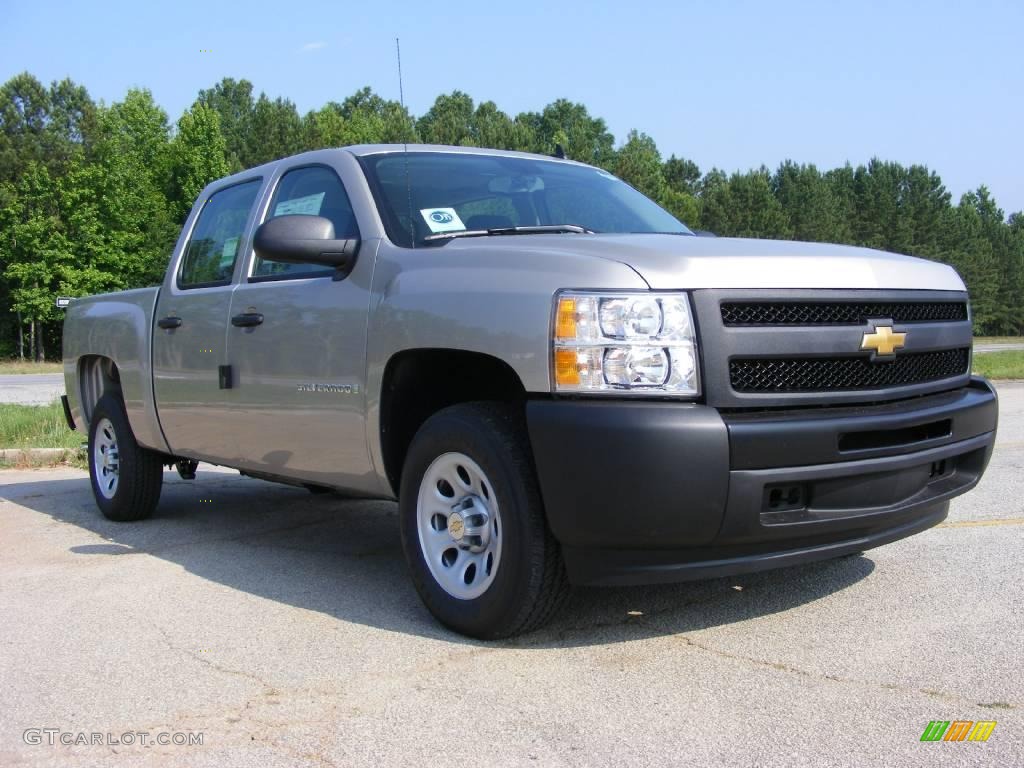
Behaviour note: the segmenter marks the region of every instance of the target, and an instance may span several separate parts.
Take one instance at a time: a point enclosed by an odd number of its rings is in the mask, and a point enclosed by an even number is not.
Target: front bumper
[[[997,396],[986,380],[977,377],[961,389],[881,405],[728,412],[701,405],[661,402],[538,400],[527,403],[527,420],[542,493],[552,533],[561,542],[571,581],[583,584],[631,584],[675,581],[750,572],[834,557],[894,541],[943,521],[950,499],[976,486],[991,456],[997,422]]]

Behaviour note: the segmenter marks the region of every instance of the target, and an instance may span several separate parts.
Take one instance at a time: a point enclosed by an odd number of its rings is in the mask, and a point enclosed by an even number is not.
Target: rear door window
[[[184,289],[225,285],[230,283],[247,221],[260,189],[261,181],[256,179],[215,191],[204,203],[202,210],[191,234],[178,274],[178,287]]]

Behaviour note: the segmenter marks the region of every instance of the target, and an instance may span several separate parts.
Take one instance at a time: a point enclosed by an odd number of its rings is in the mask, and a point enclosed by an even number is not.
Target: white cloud
[[[310,42],[303,45],[300,50],[302,52],[310,52],[318,50],[327,47],[327,43],[323,41],[317,41],[313,42]]]

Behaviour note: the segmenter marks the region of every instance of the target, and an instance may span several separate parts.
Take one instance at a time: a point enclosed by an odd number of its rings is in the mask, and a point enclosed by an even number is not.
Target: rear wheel
[[[403,546],[415,586],[427,608],[439,621],[458,632],[482,639],[495,639],[527,632],[544,624],[560,605],[569,590],[560,550],[546,523],[524,429],[516,409],[501,404],[473,403],[449,407],[429,418],[414,437],[403,469],[400,508]]]
[[[90,425],[88,448],[89,469],[94,498],[104,516],[114,521],[132,521],[147,518],[152,514],[160,497],[163,473],[163,460],[159,454],[139,446],[134,437],[122,404],[113,394],[105,394],[94,408]]]

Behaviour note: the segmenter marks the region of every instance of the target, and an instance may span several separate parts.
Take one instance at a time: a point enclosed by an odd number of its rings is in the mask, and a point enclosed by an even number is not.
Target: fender
[[[496,254],[480,242],[454,241],[438,247],[407,249],[382,241],[375,268],[367,330],[367,445],[382,488],[390,495],[382,454],[380,433],[381,391],[384,373],[390,359],[398,353],[418,349],[452,349],[486,354],[506,362],[518,376],[527,393],[550,393],[550,339],[554,296],[560,289],[578,288],[647,290],[648,285],[630,266],[581,255],[552,255],[525,236],[514,238],[521,247],[511,259],[508,254]],[[581,275],[586,275],[586,285],[579,285]]]

